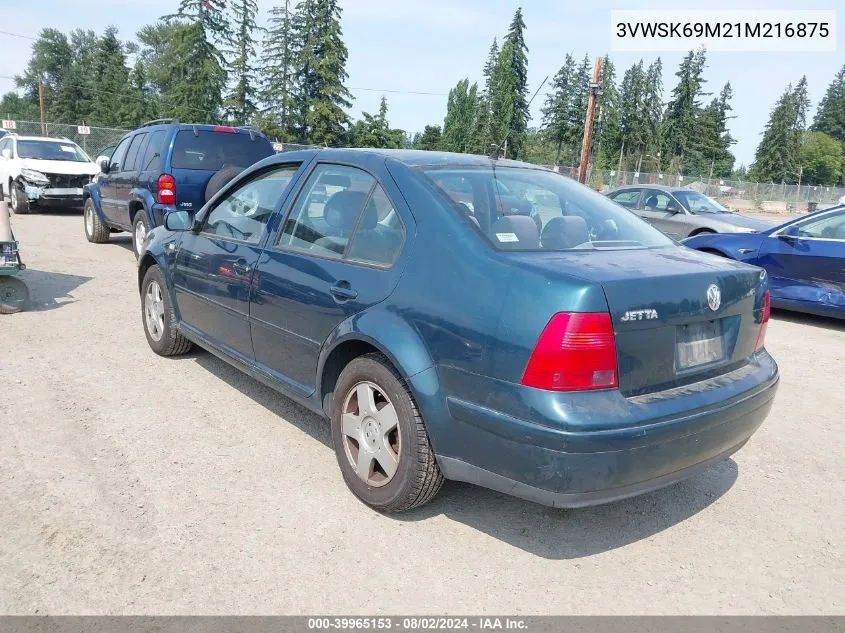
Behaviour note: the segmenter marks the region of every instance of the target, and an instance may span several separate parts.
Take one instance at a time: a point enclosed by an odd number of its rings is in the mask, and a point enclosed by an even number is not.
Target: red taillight
[[[232,127],[226,126],[221,126],[213,126],[212,131],[222,133],[236,133],[236,129]]]
[[[616,342],[610,315],[606,313],[556,313],[543,331],[529,360],[521,384],[535,388],[558,391],[573,391],[617,388],[618,384]]]
[[[755,348],[755,352],[763,349],[765,342],[765,338],[770,315],[771,307],[770,292],[766,290],[764,297],[764,303],[762,320]]]
[[[159,177],[157,187],[157,199],[159,203],[171,205],[176,203],[176,186],[175,179],[170,174],[164,174]]]

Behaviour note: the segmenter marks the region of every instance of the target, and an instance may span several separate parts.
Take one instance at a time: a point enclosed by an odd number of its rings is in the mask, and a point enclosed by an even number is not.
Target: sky
[[[523,8],[529,52],[529,85],[532,95],[547,75],[551,81],[568,52],[580,59],[587,52],[591,58],[610,52],[611,9],[797,9],[795,0],[696,0],[661,0],[645,2],[554,0],[341,0],[343,35],[349,51],[347,83],[355,98],[351,114],[357,118],[362,111],[376,112],[382,94],[388,99],[390,125],[414,133],[428,124],[442,124],[448,91],[463,77],[481,83],[481,71],[494,35],[501,41],[518,6]],[[837,52],[794,53],[708,52],[707,89],[715,93],[729,80],[734,91],[731,131],[737,142],[733,149],[738,164],[750,164],[772,106],[788,84],[807,76],[813,111],[845,59],[845,23],[839,17]],[[0,0],[0,30],[35,37],[44,26],[61,29],[88,28],[101,32],[108,24],[118,27],[120,39],[129,40],[144,25],[176,9],[179,0],[30,0]],[[21,72],[29,59],[32,40],[0,34],[0,76],[12,76]],[[664,66],[664,100],[668,100],[683,53],[661,53]],[[627,67],[643,58],[648,65],[658,53],[611,53],[619,80]],[[837,9],[835,0],[802,0],[801,9]],[[533,125],[538,125],[548,83],[532,104]],[[269,8],[283,0],[258,0],[262,25]],[[14,88],[14,81],[0,77],[0,93]]]

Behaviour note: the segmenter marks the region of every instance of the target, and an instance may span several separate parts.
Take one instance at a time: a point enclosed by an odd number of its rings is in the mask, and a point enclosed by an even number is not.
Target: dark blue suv
[[[185,211],[170,212],[144,243],[138,270],[142,324],[151,349],[164,357],[184,353],[195,343],[330,420],[334,448],[344,480],[357,496],[379,510],[401,512],[433,498],[444,478],[470,482],[550,505],[575,507],[619,499],[673,483],[729,456],[747,441],[770,411],[778,382],[778,367],[764,347],[770,305],[766,273],[761,269],[684,248],[611,200],[558,174],[523,163],[467,155],[412,151],[324,149],[286,153],[261,161],[227,183],[193,218]]]
[[[266,137],[255,129],[181,123],[170,118],[149,122],[125,136],[116,147],[109,160],[99,163],[102,171],[97,180],[84,188],[84,223],[87,240],[94,243],[106,243],[112,231],[131,231],[133,235],[133,249],[137,256],[148,230],[162,223],[165,212],[178,209],[192,213],[200,208],[219,188],[243,169],[275,152]]]

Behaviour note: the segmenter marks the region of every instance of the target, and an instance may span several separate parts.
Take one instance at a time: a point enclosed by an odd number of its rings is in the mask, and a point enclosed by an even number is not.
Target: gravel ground
[[[0,470],[0,614],[295,614],[320,613],[378,614],[499,613],[544,614],[845,614],[845,436],[842,376],[845,325],[776,312],[767,340],[782,369],[782,384],[771,416],[743,450],[705,473],[667,489],[603,507],[573,511],[553,510],[463,484],[447,484],[432,505],[400,517],[381,516],[361,504],[346,490],[332,452],[326,425],[318,418],[204,352],[169,361],[150,352],[142,331],[134,261],[127,236],[101,246],[86,243],[80,215],[59,213],[12,218],[28,269],[23,275],[35,298],[30,312],[0,318],[0,382],[3,403]]]

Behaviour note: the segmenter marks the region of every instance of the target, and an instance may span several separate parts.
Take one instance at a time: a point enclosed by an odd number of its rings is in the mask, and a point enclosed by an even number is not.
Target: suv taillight
[[[762,320],[755,348],[755,352],[764,348],[765,344],[765,338],[768,324],[770,317],[771,305],[770,292],[766,290],[764,297],[764,303]]]
[[[157,185],[157,199],[160,204],[166,204],[171,205],[176,203],[176,186],[175,179],[170,174],[164,174],[159,177]]]
[[[616,344],[614,331],[609,313],[562,313],[554,315],[544,329],[527,364],[522,380],[523,385],[540,389],[559,391],[574,391],[618,388],[618,378]]]

